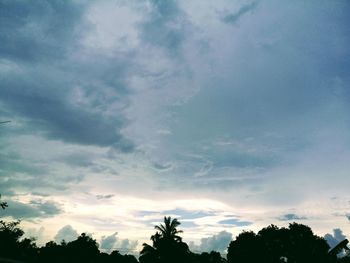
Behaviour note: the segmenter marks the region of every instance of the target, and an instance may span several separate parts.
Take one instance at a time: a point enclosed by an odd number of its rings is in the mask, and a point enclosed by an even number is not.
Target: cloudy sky
[[[154,232],[153,225],[159,223],[165,215],[178,218],[182,224],[184,240],[195,250],[224,250],[230,240],[244,229],[257,230],[272,223],[283,227],[294,221],[311,226],[316,234],[327,236],[330,242],[350,235],[350,15],[350,2],[345,0],[251,1],[154,0],[130,1],[41,1],[1,0],[0,5],[0,121],[12,121],[0,126],[0,193],[10,206],[0,214],[9,219],[22,219],[22,226],[42,244],[49,240],[73,239],[81,232],[91,233],[106,251],[116,247],[123,252],[137,251]]]

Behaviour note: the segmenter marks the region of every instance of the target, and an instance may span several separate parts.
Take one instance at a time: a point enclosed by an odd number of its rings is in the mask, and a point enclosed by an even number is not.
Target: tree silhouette
[[[29,239],[27,238],[21,239],[24,234],[24,231],[18,227],[21,221],[7,222],[0,220],[0,258],[22,259],[30,262],[35,260],[37,255],[37,248],[35,243],[33,239]]]
[[[314,262],[323,263],[330,262],[331,258],[328,253],[329,247],[324,239],[313,234],[311,228],[301,224],[293,223],[287,228],[279,228],[273,225],[271,225],[261,230],[256,234],[253,232],[243,232],[233,241],[229,245],[227,258],[229,263],[252,262],[270,262],[268,263],[283,262],[287,258],[287,262],[300,263],[305,263]]]
[[[45,262],[57,263],[64,262],[65,258],[64,257],[64,250],[66,245],[67,244],[63,243],[60,245],[53,241],[48,241],[45,246],[41,247],[39,251],[40,251],[39,256],[40,254],[39,261],[41,263],[47,263]]]
[[[4,209],[9,206],[8,205],[6,202],[0,201],[0,206],[3,210]],[[0,200],[1,198],[1,193],[0,195]]]
[[[228,250],[227,259],[229,263],[245,263],[262,262],[263,255],[262,242],[254,232],[250,231],[244,231],[236,237],[236,240],[232,241],[229,245]]]
[[[91,263],[96,262],[96,258],[98,257],[99,253],[97,241],[92,238],[84,233],[82,233],[77,239],[66,244],[67,257],[66,262],[77,263]]]
[[[189,259],[190,252],[187,244],[183,242],[181,237],[177,235],[183,231],[176,229],[181,223],[176,219],[171,219],[171,217],[164,217],[164,223],[154,227],[157,231],[151,238],[153,245],[151,246],[145,243],[143,244],[143,248],[140,253],[140,257],[139,259],[141,263],[157,263],[169,262],[167,263],[176,262],[187,262]]]
[[[192,254],[192,257],[191,262],[196,263],[224,263],[227,261],[223,258],[222,258],[220,253],[216,251],[211,251],[210,253],[206,252],[202,252],[201,254]]]
[[[172,220],[170,216],[168,217],[164,217],[164,225],[162,224],[155,226],[155,229],[159,230],[159,234],[161,239],[166,239],[170,240],[181,241],[182,239],[181,237],[176,234],[178,234],[184,232],[181,230],[177,230],[177,227],[181,224],[176,218]]]

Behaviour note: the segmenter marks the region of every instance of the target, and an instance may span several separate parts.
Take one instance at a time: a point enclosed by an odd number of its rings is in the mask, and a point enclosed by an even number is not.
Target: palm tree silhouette
[[[184,231],[180,230],[175,229],[181,224],[176,218],[172,220],[170,216],[168,217],[164,217],[164,225],[162,224],[155,226],[155,229],[159,231],[159,234],[158,232],[151,238],[157,239],[157,238],[173,240],[180,242],[182,241],[182,238],[181,237],[176,234],[178,234],[183,232]]]
[[[155,228],[157,231],[151,238],[153,244],[152,246],[145,243],[143,244],[143,248],[140,253],[140,262],[143,263],[172,262],[176,259],[176,262],[186,262],[182,260],[189,252],[187,244],[182,242],[182,238],[177,235],[183,231],[176,229],[181,223],[176,219],[171,219],[171,217],[164,217],[164,224],[157,225]]]

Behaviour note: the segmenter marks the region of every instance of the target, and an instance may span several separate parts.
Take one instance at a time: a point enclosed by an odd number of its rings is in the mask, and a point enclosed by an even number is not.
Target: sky
[[[179,219],[183,238],[194,251],[225,250],[229,242],[244,229],[256,231],[271,224],[282,227],[294,222],[309,225],[317,235],[326,237],[331,245],[350,235],[350,15],[350,2],[346,0],[250,1],[157,0],[43,1],[1,0],[0,5],[0,121],[12,121],[0,126],[0,193],[9,206],[0,216],[9,220],[19,219],[28,236],[35,236],[39,245],[49,241],[72,240],[83,232],[91,234],[99,243],[102,251],[117,249],[124,253],[136,253],[155,231],[153,225],[161,223],[164,215]]]

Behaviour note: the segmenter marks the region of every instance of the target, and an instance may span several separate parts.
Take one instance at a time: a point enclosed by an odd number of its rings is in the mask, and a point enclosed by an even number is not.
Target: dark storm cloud
[[[114,120],[106,118],[100,113],[93,112],[88,108],[82,107],[69,100],[69,91],[64,91],[73,83],[66,83],[65,79],[59,80],[54,80],[59,83],[54,83],[52,79],[42,76],[40,72],[35,72],[36,78],[32,80],[32,76],[24,76],[8,75],[3,82],[2,95],[1,99],[6,106],[17,114],[28,119],[32,124],[32,129],[37,129],[44,130],[48,138],[54,139],[58,139],[69,142],[88,145],[113,146],[123,151],[131,151],[132,145],[119,134],[118,130],[122,125],[121,120],[117,119]],[[62,90],[58,87],[63,84]]]
[[[290,214],[285,214],[279,217],[278,219],[281,221],[287,221],[298,220],[302,220],[307,219],[306,217],[297,215],[298,214],[288,213]]]
[[[14,1],[6,1],[1,3],[1,13],[0,34],[2,41],[0,49],[1,63],[6,73],[1,75],[1,96],[0,101],[11,119],[16,120],[20,117],[26,121],[28,132],[39,131],[49,138],[85,145],[111,146],[126,153],[133,149],[133,145],[120,134],[120,130],[124,124],[124,120],[118,112],[113,117],[107,117],[106,113],[114,103],[119,102],[126,93],[123,82],[126,67],[125,58],[116,57],[107,59],[93,54],[84,54],[80,41],[80,36],[89,31],[88,24],[82,23],[82,16],[85,10],[85,5],[59,1],[36,1],[32,2]],[[74,91],[78,86],[86,103],[80,103]],[[79,54],[84,59],[73,58],[72,54]],[[116,111],[121,111],[121,106]]]
[[[16,201],[8,200],[8,207],[3,212],[3,216],[10,216],[17,219],[24,219],[43,218],[52,217],[57,215],[61,213],[62,211],[60,207],[57,203],[48,201],[32,201],[28,204]]]

